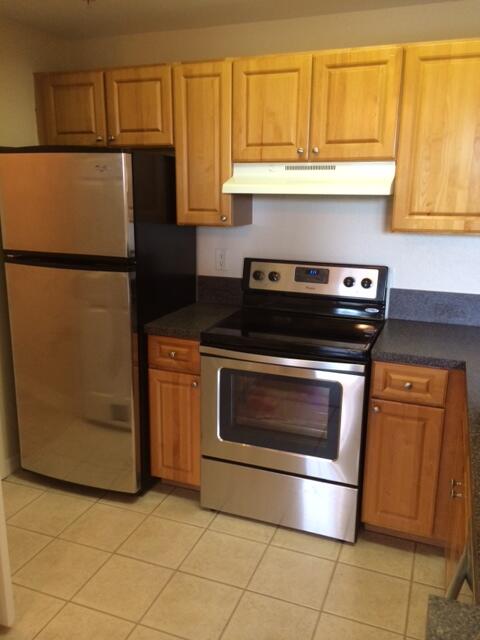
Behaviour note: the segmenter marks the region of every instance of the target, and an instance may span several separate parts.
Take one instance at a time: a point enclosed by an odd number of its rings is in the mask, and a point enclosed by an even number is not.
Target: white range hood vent
[[[233,165],[233,176],[223,184],[223,193],[236,194],[347,195],[373,195],[380,196],[392,194],[395,169],[395,161],[373,161],[367,162],[303,163],[237,163]]]

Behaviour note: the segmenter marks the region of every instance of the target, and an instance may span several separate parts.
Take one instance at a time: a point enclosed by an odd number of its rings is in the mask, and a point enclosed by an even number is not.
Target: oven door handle
[[[365,374],[366,366],[362,364],[339,362],[319,361],[269,356],[228,350],[205,346],[200,346],[200,354],[203,356],[216,356],[244,362],[252,362],[270,364],[291,367],[311,369],[354,374]]]

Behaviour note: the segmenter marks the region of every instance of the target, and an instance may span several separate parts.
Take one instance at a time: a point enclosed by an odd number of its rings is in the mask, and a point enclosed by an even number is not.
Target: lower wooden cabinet
[[[151,472],[153,476],[179,483],[198,487],[200,483],[200,377],[196,375],[153,369],[149,368],[150,433],[151,453]]]

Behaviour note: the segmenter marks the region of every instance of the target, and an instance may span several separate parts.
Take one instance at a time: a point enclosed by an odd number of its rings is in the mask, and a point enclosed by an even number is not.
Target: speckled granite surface
[[[480,327],[388,319],[372,351],[373,360],[430,366],[434,367],[466,370],[468,399],[472,482],[472,518],[473,544],[472,559],[475,586],[476,600],[480,604]]]
[[[183,308],[175,312],[166,315],[145,325],[145,331],[149,334],[196,340],[200,340],[200,333],[222,319],[230,315],[238,309],[232,305],[204,303],[196,303]]]
[[[429,611],[428,615],[426,640],[479,640],[480,636],[480,607],[447,600],[440,597],[431,595],[429,599]]]

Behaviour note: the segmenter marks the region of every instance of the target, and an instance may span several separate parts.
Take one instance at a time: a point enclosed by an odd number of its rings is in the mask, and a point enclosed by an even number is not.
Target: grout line
[[[315,625],[314,624],[313,631],[311,636],[311,640],[313,640],[318,630],[321,618],[328,595],[339,563],[342,550],[343,546],[343,543],[340,543],[340,547],[338,551],[330,577],[320,608]]]
[[[407,636],[408,625],[409,621],[410,611],[410,605],[412,593],[413,586],[413,582],[415,567],[416,556],[417,546],[418,543],[414,543],[413,555],[412,564],[410,572],[410,579],[407,599],[407,603],[405,619],[403,630],[405,637]]]

